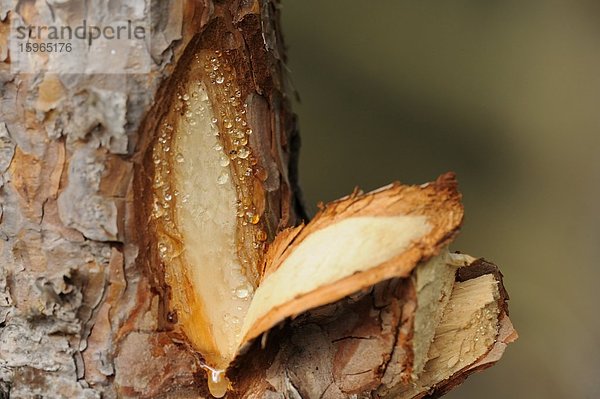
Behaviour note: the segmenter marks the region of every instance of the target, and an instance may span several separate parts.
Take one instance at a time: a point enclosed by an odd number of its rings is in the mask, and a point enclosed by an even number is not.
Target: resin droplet
[[[221,185],[224,185],[229,179],[229,175],[227,172],[223,172],[217,179],[217,183]]]
[[[225,167],[229,165],[230,164],[230,160],[227,156],[223,155],[221,155],[220,158],[220,165],[223,167]]]
[[[241,147],[238,151],[238,157],[242,159],[246,159],[249,155],[250,154],[248,149],[245,147]]]
[[[264,230],[259,230],[256,234],[256,238],[260,241],[266,241],[268,237],[267,236],[266,232],[262,231]]]
[[[235,294],[236,296],[241,299],[245,299],[249,297],[252,293],[252,288],[248,285],[243,285],[237,288],[236,287]]]
[[[160,243],[159,246],[159,251],[163,253],[167,251],[167,248],[165,244],[164,243]]]
[[[221,398],[225,396],[227,392],[229,385],[229,381],[225,375],[224,370],[208,370],[208,387],[211,394],[213,396],[216,398]]]
[[[182,154],[178,153],[176,156],[176,162],[181,163],[185,162],[184,161],[184,156]]]

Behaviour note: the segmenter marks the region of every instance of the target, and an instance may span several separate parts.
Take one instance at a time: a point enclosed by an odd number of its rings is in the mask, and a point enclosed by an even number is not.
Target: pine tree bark
[[[236,153],[227,162],[242,208],[235,236],[244,243],[235,252],[248,263],[254,286],[272,271],[265,257],[276,259],[291,241],[289,228],[305,220],[297,185],[298,132],[288,97],[293,93],[287,77],[277,0],[187,0],[179,2],[148,1],[146,13],[152,11],[153,31],[149,52],[154,62],[150,74],[94,75],[58,73],[12,74],[10,53],[0,50],[0,84],[2,95],[0,114],[0,254],[0,398],[187,398],[208,397],[206,361],[192,335],[194,319],[183,309],[197,300],[177,278],[189,279],[185,267],[164,260],[163,247],[172,250],[183,241],[170,227],[169,200],[179,194],[156,180],[168,180],[176,155],[164,155],[182,127],[191,108],[186,98],[190,85],[197,84],[214,110],[216,131],[227,131],[228,117],[243,109],[239,119],[249,129],[236,140],[223,139],[225,150]],[[322,306],[251,341],[234,361],[227,374],[233,384],[227,398],[300,398],[395,397],[399,383],[409,381],[407,370],[391,370],[402,344],[411,338],[416,294],[413,279],[392,276],[332,305]],[[54,2],[0,2],[0,47],[5,50],[11,17],[19,16],[29,23],[43,24],[51,15],[65,18],[83,12],[76,1]],[[445,235],[432,244],[433,251],[415,259],[427,260],[456,234],[462,212]],[[489,354],[503,353],[498,346],[515,338],[508,326]],[[448,389],[449,381],[441,385],[431,384],[411,396]],[[502,283],[496,270],[482,268],[464,281],[489,274]],[[443,192],[456,190],[450,176],[435,184]],[[501,310],[497,319],[507,322],[503,294],[496,299]],[[495,361],[498,357],[463,368],[464,374]],[[231,85],[229,92],[221,90],[220,76]],[[357,192],[349,201],[363,201]],[[211,77],[212,59],[218,74]]]
[[[277,229],[294,224],[301,213],[295,190],[297,140],[294,115],[290,112],[283,64],[284,54],[278,27],[278,10],[274,2],[228,1],[147,2],[147,12],[152,11],[153,33],[150,51],[155,63],[149,75],[122,75],[10,74],[10,56],[6,50],[10,19],[18,15],[29,24],[44,25],[52,12],[65,20],[82,12],[76,1],[56,2],[1,3],[0,7],[2,55],[0,70],[2,101],[0,116],[2,191],[2,266],[0,270],[0,393],[12,397],[161,397],[172,391],[197,393],[202,378],[195,354],[169,337],[170,317],[162,283],[148,261],[143,235],[137,233],[146,215],[140,207],[148,174],[148,149],[157,138],[153,118],[178,83],[178,76],[189,58],[202,49],[235,52],[236,69],[243,71],[247,102],[262,164],[269,173],[265,192],[270,240]],[[103,8],[90,7],[92,13]]]

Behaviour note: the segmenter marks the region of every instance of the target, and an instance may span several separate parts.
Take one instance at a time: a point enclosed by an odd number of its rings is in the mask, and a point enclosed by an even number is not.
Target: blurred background
[[[451,248],[487,258],[501,266],[509,292],[511,317],[521,336],[494,368],[473,376],[447,398],[600,398],[600,266],[600,155],[600,2],[593,0],[407,2],[403,1],[284,0],[283,5],[284,29],[293,81],[302,99],[295,108],[299,115],[303,142],[300,170],[306,203],[313,215],[318,201],[328,201],[350,193],[356,184],[367,191],[397,180],[407,183],[423,183],[450,169],[458,173],[467,216],[460,237]]]

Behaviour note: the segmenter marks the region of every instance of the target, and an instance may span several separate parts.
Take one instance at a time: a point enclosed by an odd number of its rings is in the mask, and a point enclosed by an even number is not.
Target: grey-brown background
[[[301,178],[307,204],[314,213],[316,201],[328,201],[349,193],[355,185],[369,190],[397,179],[409,183],[427,182],[448,169],[458,173],[467,213],[463,231],[453,247],[492,260],[502,267],[511,297],[511,316],[521,336],[497,366],[472,378],[448,398],[600,398],[600,329],[599,306],[600,213],[596,210],[600,197],[600,3],[596,0],[580,1],[458,1],[446,2],[285,0],[283,6],[284,25],[293,79],[303,101],[295,107],[300,117],[302,137]]]

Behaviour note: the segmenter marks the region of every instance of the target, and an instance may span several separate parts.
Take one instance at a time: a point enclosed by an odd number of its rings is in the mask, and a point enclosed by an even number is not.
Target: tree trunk
[[[0,397],[89,398],[191,398],[216,396],[256,398],[417,397],[447,390],[473,371],[493,363],[516,336],[507,317],[506,297],[498,270],[484,261],[447,253],[445,248],[455,235],[463,216],[454,178],[450,174],[425,187],[392,186],[376,193],[358,193],[328,206],[307,226],[300,201],[296,166],[299,141],[290,102],[277,2],[266,0],[187,1],[147,2],[144,17],[152,11],[152,37],[146,50],[153,63],[148,74],[68,74],[68,65],[59,64],[53,72],[11,73],[11,54],[0,50],[0,86],[3,92],[0,113],[1,260],[0,277]],[[74,20],[103,7],[81,8],[77,1],[28,1],[11,6],[0,1],[0,48],[7,48],[10,18],[21,17],[27,24],[48,25],[51,19]],[[296,261],[308,266],[315,251],[327,251],[335,276],[294,280],[286,289]],[[465,352],[443,341],[456,322],[470,349]],[[354,245],[365,249],[364,257],[343,258]],[[134,0],[122,0],[127,14],[137,9]],[[356,234],[367,227],[378,240]],[[316,243],[330,236],[326,250]],[[124,68],[133,72],[135,59]],[[406,243],[397,241],[407,230]]]

